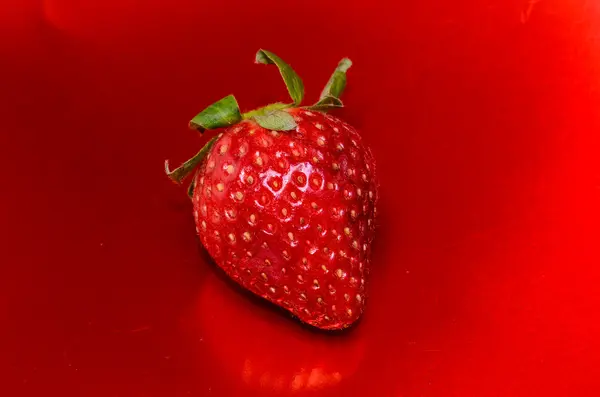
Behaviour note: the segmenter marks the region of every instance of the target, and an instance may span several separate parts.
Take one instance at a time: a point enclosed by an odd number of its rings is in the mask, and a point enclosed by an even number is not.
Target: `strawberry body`
[[[374,237],[377,193],[374,158],[356,130],[338,118],[319,112],[296,108],[285,110],[293,116],[297,126],[293,131],[282,132],[266,130],[252,120],[245,120],[223,131],[200,166],[193,194],[194,213],[200,240],[216,263],[235,281],[252,292],[288,310],[303,322],[324,329],[342,329],[354,323],[362,314],[366,298],[365,286],[370,264],[370,247]]]

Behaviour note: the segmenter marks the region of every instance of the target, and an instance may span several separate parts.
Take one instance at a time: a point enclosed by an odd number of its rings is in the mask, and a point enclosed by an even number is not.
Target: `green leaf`
[[[242,117],[244,119],[251,119],[255,117],[257,115],[262,115],[266,113],[267,112],[274,110],[279,110],[288,108],[291,106],[288,104],[281,103],[277,102],[279,103],[274,103],[248,112],[243,114]]]
[[[325,110],[333,108],[339,108],[343,107],[343,103],[339,98],[331,96],[326,96],[314,105],[307,107],[308,109],[319,110]]]
[[[304,86],[302,81],[300,78],[289,65],[276,55],[268,51],[260,49],[256,55],[256,63],[269,64],[275,64],[279,69],[290,95],[294,102],[294,106],[299,106],[303,99],[304,95]]]
[[[343,58],[339,63],[337,67],[323,90],[320,97],[321,100],[329,96],[339,98],[343,92],[345,88],[346,84],[346,73],[352,65],[351,60],[347,58]]]
[[[165,172],[170,179],[179,184],[191,173],[206,156],[216,141],[220,137],[215,136],[204,145],[204,146],[195,156],[188,160],[179,167],[172,171],[169,168],[169,162],[167,159],[165,162]]]
[[[242,120],[242,118],[239,107],[235,98],[232,94],[209,106],[192,119],[189,124],[190,128],[201,131],[230,126],[237,123]]]
[[[255,121],[262,127],[270,130],[281,131],[287,131],[295,129],[297,125],[293,117],[288,113],[282,110],[273,110],[267,112],[263,114],[258,114],[254,116]]]
[[[198,174],[200,172],[196,171],[192,180],[188,187],[187,194],[190,199],[193,199],[193,194],[196,186]]]

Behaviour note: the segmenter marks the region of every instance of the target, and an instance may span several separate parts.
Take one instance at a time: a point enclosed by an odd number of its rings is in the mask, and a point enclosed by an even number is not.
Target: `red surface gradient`
[[[409,397],[432,396],[598,396],[600,390],[600,2],[557,0],[323,1],[261,1],[7,0],[0,4],[0,175],[3,185],[0,195],[0,394],[4,396],[248,396],[277,395]],[[203,143],[185,124],[206,105],[233,92],[245,110],[285,98],[285,89],[273,68],[251,64],[256,50],[262,47],[281,55],[304,78],[309,100],[315,99],[341,56],[354,60],[344,98],[347,108],[338,114],[362,131],[377,160],[381,185],[380,226],[374,252],[367,309],[358,327],[340,336],[313,332],[242,293],[223,280],[198,244],[189,199],[163,175],[162,160],[183,161]]]

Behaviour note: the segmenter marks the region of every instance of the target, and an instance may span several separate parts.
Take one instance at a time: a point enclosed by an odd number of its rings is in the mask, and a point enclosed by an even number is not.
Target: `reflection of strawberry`
[[[251,390],[259,391],[258,395],[267,395],[270,390],[282,395],[292,392],[315,391],[338,387],[356,373],[364,357],[365,351],[365,341],[363,337],[363,329],[355,329],[351,335],[336,337],[327,334],[307,332],[284,319],[277,318],[272,312],[228,288],[226,284],[217,282],[216,274],[212,274],[202,285],[195,308],[185,320],[185,329],[193,333],[193,338],[197,341],[197,334],[202,336],[202,357],[209,360],[230,377],[241,380],[244,386],[242,390],[236,390],[235,395],[249,395]]]
[[[271,52],[259,51],[256,61],[277,64],[295,104],[276,104],[241,115],[234,98],[230,96],[212,105],[193,119],[190,125],[200,130],[227,127],[192,159],[173,172],[167,171],[173,180],[180,181],[200,164],[191,190],[197,227],[202,243],[221,268],[242,286],[291,312],[302,321],[323,329],[344,329],[357,320],[363,311],[365,299],[365,282],[369,266],[370,246],[374,235],[377,194],[374,159],[355,129],[337,118],[322,112],[329,108],[341,106],[340,95],[345,85],[345,73],[350,65],[349,59],[342,60],[322,94],[321,100],[313,107],[298,108],[304,92],[302,82],[289,66]]]

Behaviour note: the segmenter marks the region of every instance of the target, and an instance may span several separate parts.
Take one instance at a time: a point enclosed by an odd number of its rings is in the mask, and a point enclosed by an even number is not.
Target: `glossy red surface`
[[[0,154],[2,159],[0,316],[0,386],[5,396],[247,396],[266,395],[369,396],[597,396],[600,391],[600,243],[600,115],[600,3],[552,0],[356,1],[335,2],[299,1],[149,1],[7,0],[0,5]],[[270,49],[294,65],[314,99],[340,57],[353,58],[343,117],[361,130],[374,152],[381,172],[381,226],[375,246],[369,305],[359,326],[347,334],[334,336],[311,332],[277,312],[246,297],[218,276],[197,243],[189,199],[163,176],[163,159],[183,160],[202,143],[185,124],[204,105],[233,92],[246,110],[285,97],[285,91],[273,69],[252,64],[254,52],[261,47]]]

